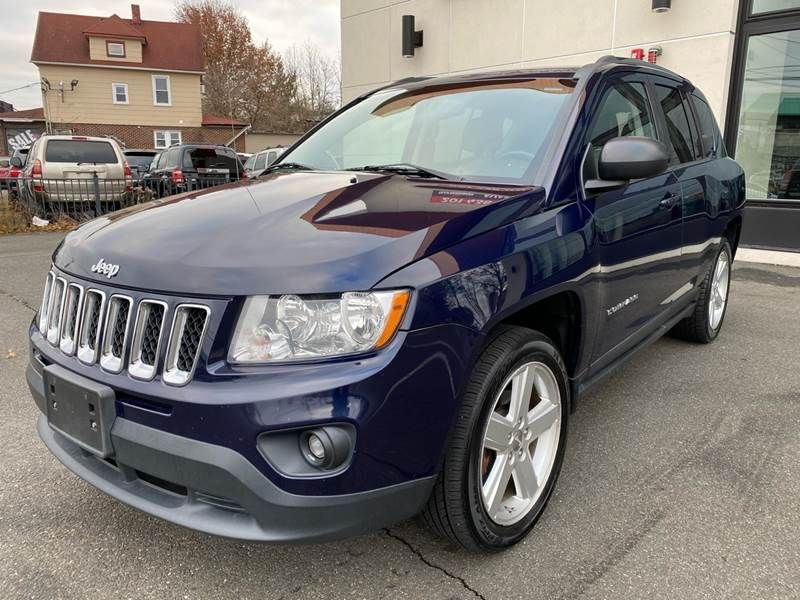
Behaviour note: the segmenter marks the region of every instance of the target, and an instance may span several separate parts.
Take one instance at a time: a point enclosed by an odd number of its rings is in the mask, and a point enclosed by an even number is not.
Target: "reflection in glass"
[[[747,197],[755,199],[776,199],[800,201],[800,30],[752,36],[748,42],[737,140],[736,157],[746,172]]]
[[[559,112],[574,89],[575,81],[548,77],[519,81],[455,83],[434,88],[406,89],[399,87],[377,92],[333,118],[284,156],[286,161],[299,163],[323,170],[357,169],[365,166],[411,164],[443,173],[456,180],[476,180],[498,182],[519,182],[537,165]]]
[[[753,0],[752,10],[752,14],[757,14],[800,8],[800,0]]]

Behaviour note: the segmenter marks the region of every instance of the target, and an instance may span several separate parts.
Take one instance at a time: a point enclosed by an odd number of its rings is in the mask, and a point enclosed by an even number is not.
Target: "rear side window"
[[[613,85],[606,93],[595,115],[595,120],[589,134],[589,148],[583,170],[584,180],[596,179],[598,175],[598,163],[601,150],[605,143],[616,137],[633,136],[656,138],[652,115],[648,102],[644,84],[640,82],[626,82],[622,81]]]
[[[182,150],[180,147],[173,147],[164,153],[163,164],[160,166],[167,167],[180,167],[180,161]]]
[[[130,166],[134,166],[139,167],[145,169],[149,167],[154,157],[154,156],[150,154],[133,153],[129,153],[125,155],[126,159]]]
[[[668,135],[672,149],[672,162],[685,163],[695,160],[693,140],[687,110],[683,100],[683,96],[678,88],[655,84],[656,97],[662,108],[665,117]]]
[[[49,140],[45,150],[45,161],[56,163],[90,163],[113,164],[120,162],[110,142],[100,141],[78,140]]]
[[[697,117],[700,130],[704,157],[716,156],[725,157],[725,151],[722,137],[715,118],[713,112],[707,103],[697,95],[693,93],[691,98]]]
[[[184,158],[185,166],[197,169],[226,169],[232,172],[240,171],[238,159],[232,151],[228,153],[223,150],[219,150],[214,148],[196,148],[187,152]]]
[[[256,156],[255,165],[255,170],[260,170],[266,168],[267,157],[267,153],[261,153]]]

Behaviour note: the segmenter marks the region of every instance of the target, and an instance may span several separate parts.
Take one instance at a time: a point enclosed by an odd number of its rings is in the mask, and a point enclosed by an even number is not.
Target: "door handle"
[[[669,210],[673,208],[678,204],[680,200],[680,196],[677,194],[672,194],[662,199],[659,203],[660,208]]]

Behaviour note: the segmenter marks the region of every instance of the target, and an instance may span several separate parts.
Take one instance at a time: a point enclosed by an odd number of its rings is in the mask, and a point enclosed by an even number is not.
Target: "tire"
[[[700,285],[698,296],[693,313],[688,317],[678,323],[673,329],[671,334],[686,341],[698,343],[710,343],[716,338],[722,327],[729,302],[729,296],[731,275],[732,253],[729,240],[723,236],[721,246],[712,264]],[[723,282],[716,281],[715,276],[722,260],[726,265],[726,275]],[[712,316],[711,302],[719,303],[719,297],[717,290],[721,294],[724,288],[721,310],[717,311],[716,316]]]
[[[553,491],[560,469],[565,449],[570,400],[567,372],[561,356],[551,341],[539,332],[524,328],[503,326],[479,357],[466,388],[439,477],[423,514],[423,521],[437,534],[471,551],[480,552],[499,551],[515,544],[527,535],[542,513]],[[517,404],[521,408],[512,409],[512,399],[525,397],[516,390],[526,390],[526,381],[534,382],[528,400]],[[505,488],[502,483],[507,473],[511,469]],[[513,415],[524,415],[530,419],[515,419]]]

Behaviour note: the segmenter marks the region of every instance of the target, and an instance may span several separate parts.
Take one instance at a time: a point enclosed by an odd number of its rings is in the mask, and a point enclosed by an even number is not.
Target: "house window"
[[[125,46],[124,42],[120,42],[106,41],[106,46],[107,56],[117,58],[122,58],[126,57],[126,53]]]
[[[182,143],[181,131],[167,131],[159,130],[154,132],[154,147],[158,149],[168,148],[173,145]]]
[[[164,106],[171,106],[170,76],[154,75],[152,76],[153,88],[153,100],[155,105]]]
[[[112,98],[114,104],[129,104],[128,91],[128,85],[124,83],[112,83]]]

